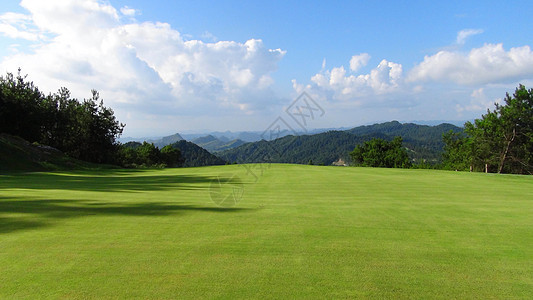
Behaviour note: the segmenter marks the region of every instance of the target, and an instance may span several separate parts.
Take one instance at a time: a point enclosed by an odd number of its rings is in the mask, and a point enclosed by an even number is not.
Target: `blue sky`
[[[0,3],[0,72],[15,72],[19,66],[47,94],[65,85],[77,98],[90,97],[90,89],[97,89],[107,105],[113,108],[119,120],[127,124],[125,132],[126,136],[163,135],[178,132],[210,130],[264,130],[279,116],[295,127],[286,109],[304,91],[326,112],[322,117],[307,120],[306,128],[351,126],[391,120],[466,120],[478,117],[520,83],[533,88],[532,17],[533,1],[345,1],[325,2],[295,1],[170,1],[23,0]]]

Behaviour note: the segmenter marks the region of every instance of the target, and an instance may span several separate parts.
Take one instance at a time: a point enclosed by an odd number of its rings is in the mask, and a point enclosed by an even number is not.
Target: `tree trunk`
[[[513,128],[512,136],[511,137],[507,142],[506,148],[505,149],[500,158],[500,161],[498,169],[498,174],[502,174],[501,173],[503,169],[505,160],[509,151],[510,146],[514,139],[516,135],[516,128]]]

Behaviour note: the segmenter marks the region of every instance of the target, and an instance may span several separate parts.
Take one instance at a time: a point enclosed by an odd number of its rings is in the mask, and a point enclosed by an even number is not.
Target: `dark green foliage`
[[[345,131],[331,131],[313,135],[287,136],[271,141],[262,141],[245,144],[234,149],[228,150],[220,153],[221,157],[229,161],[242,163],[263,162],[297,163],[306,164],[311,160],[316,164],[330,165],[340,158],[346,161],[350,160],[349,154],[355,146],[375,138],[391,141],[395,135],[404,138],[404,146],[409,149],[408,154],[411,160],[415,161],[418,166],[429,165],[434,165],[440,161],[443,145],[442,134],[450,130],[461,133],[462,129],[450,124],[443,124],[436,126],[430,126],[411,124],[404,124],[394,121],[385,123],[358,127]],[[402,135],[407,136],[407,140]]]
[[[161,155],[161,154],[158,148],[153,145],[155,144],[144,142],[143,143],[143,144],[136,149],[138,162],[142,165],[151,166],[158,164],[162,162]]]
[[[54,148],[36,143],[31,143],[19,137],[3,133],[0,133],[0,174],[4,171],[12,172],[15,171],[51,171],[62,170],[85,169],[104,169],[112,167],[107,165],[97,165],[71,158],[60,151]]]
[[[307,164],[310,160],[315,164],[331,165],[335,161],[341,158],[345,161],[349,159],[348,153],[352,150],[354,146],[370,139],[376,136],[356,136],[347,132],[341,131],[330,131],[328,132],[312,135],[292,136],[287,136],[271,141],[262,141],[245,144],[236,148],[221,152],[220,156],[228,161],[242,163],[266,162],[281,163],[290,163]]]
[[[175,148],[170,145],[166,145],[168,146],[163,147],[160,152],[162,161],[169,167],[178,167],[182,165],[181,151],[179,149]]]
[[[46,112],[43,108],[44,104],[43,102],[44,96],[33,83],[25,81],[25,77],[21,76],[19,69],[19,74],[16,78],[13,74],[9,73],[4,77],[0,77],[0,132],[7,133],[12,135],[19,136],[31,142],[40,141],[41,137],[41,127],[45,122]]]
[[[473,146],[472,141],[465,133],[458,133],[451,131],[443,135],[443,142],[445,143],[443,156],[443,160],[442,167],[445,169],[463,171],[469,170],[472,165],[472,159],[470,155]]]
[[[441,159],[441,155],[443,151],[444,143],[442,139],[442,135],[450,131],[462,133],[463,129],[451,124],[445,123],[435,126],[421,125],[410,123],[406,123],[402,124],[397,121],[392,121],[384,123],[357,127],[347,131],[356,135],[363,135],[379,133],[385,135],[387,140],[391,140],[391,137],[398,136],[402,137],[404,146],[408,148],[410,158],[418,163],[426,163],[437,164]]]
[[[129,168],[144,167],[142,168],[153,167],[180,167],[182,163],[181,153],[179,149],[175,149],[169,145],[162,148],[161,150],[152,143],[145,142],[141,143],[137,142],[131,142],[121,145],[119,153],[119,162],[121,166]]]
[[[446,166],[462,170],[468,168],[475,171],[482,171],[502,173],[533,174],[533,89],[528,90],[521,84],[512,96],[506,93],[503,106],[496,103],[493,111],[489,110],[479,119],[465,124],[465,136],[443,136],[446,144],[444,158]]]
[[[193,167],[213,165],[222,165],[226,164],[226,161],[210,153],[206,150],[191,142],[182,140],[170,145],[173,148],[179,149],[181,154],[183,165],[185,167]]]
[[[366,142],[361,145],[356,146],[354,150],[350,154],[353,164],[357,166],[394,168],[409,168],[411,165],[406,149],[402,145],[402,137],[396,137],[391,141],[387,141],[379,138]]]
[[[68,89],[62,88],[56,93],[45,97],[32,82],[26,82],[25,77],[21,76],[20,71],[18,76],[9,73],[4,77],[0,77],[0,132],[7,133],[18,136],[26,140],[43,144],[59,149],[70,157],[96,163],[115,163],[118,146],[116,140],[122,132],[125,125],[119,123],[115,118],[113,110],[104,106],[97,91],[92,90],[92,97],[81,102],[72,98]]]

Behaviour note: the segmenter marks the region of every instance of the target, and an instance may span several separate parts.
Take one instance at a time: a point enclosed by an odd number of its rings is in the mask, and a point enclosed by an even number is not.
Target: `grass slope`
[[[98,165],[74,159],[67,156],[56,149],[44,145],[32,144],[25,140],[19,137],[9,135],[4,133],[0,133],[0,173],[17,171],[21,172],[26,171],[42,171],[59,170],[112,168],[114,166],[104,165]]]
[[[533,294],[533,179],[525,176],[502,176],[441,171],[327,167],[294,165],[234,165],[197,168],[157,170],[110,170],[97,172],[39,173],[0,175],[0,298],[287,298],[531,298]],[[210,199],[235,190],[239,204],[230,208],[217,207]],[[214,190],[213,179],[226,184]]]

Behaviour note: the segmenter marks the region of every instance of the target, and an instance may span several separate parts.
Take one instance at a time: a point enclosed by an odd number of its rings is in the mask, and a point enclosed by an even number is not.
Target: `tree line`
[[[444,151],[444,166],[449,169],[477,171],[497,173],[533,174],[533,89],[527,89],[524,85],[520,85],[511,96],[508,92],[502,104],[495,103],[495,110],[488,109],[486,114],[472,122],[466,122],[464,133],[456,133],[450,132],[443,136],[445,144]]]
[[[112,109],[106,106],[96,90],[91,91],[91,97],[80,101],[72,96],[69,90],[63,87],[56,92],[46,95],[42,92],[31,82],[26,80],[27,76],[22,76],[19,68],[18,75],[8,73],[4,76],[0,76],[0,132],[18,136],[32,143],[36,143],[50,146],[60,150],[69,157],[93,163],[119,165],[124,167],[179,166],[181,161],[180,149],[165,147],[160,150],[152,144],[145,143],[138,147],[133,148],[120,144],[117,140],[122,133],[125,126],[117,120]]]
[[[494,110],[487,109],[487,113],[472,122],[466,122],[464,131],[460,132],[451,130],[444,134],[442,138],[444,143],[442,163],[433,165],[413,165],[409,160],[407,150],[402,144],[402,137],[396,137],[392,142],[377,138],[357,146],[350,154],[354,165],[361,166],[400,168],[417,167],[469,171],[478,171],[494,173],[533,174],[533,89],[527,89],[524,85],[520,85],[511,96],[508,92],[502,104],[496,103]]]

